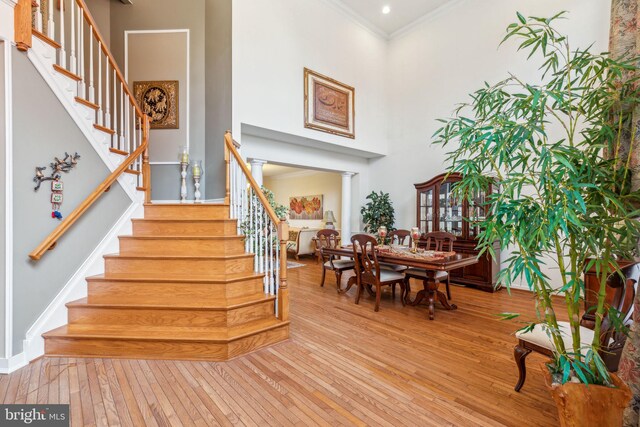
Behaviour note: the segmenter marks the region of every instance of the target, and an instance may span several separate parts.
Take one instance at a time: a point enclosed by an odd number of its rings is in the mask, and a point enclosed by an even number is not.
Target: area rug
[[[301,263],[291,261],[287,261],[287,269],[293,269],[303,267],[306,265]]]

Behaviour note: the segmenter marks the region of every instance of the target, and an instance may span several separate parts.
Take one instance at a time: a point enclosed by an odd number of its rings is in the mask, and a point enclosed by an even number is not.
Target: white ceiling
[[[333,2],[339,5],[348,12],[352,12],[364,20],[367,25],[388,37],[424,16],[433,12],[444,5],[455,0],[333,0]],[[383,6],[389,6],[391,10],[390,14],[383,14],[382,11]]]

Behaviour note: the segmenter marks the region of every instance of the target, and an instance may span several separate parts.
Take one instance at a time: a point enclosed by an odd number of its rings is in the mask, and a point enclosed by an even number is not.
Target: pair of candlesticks
[[[180,190],[181,203],[185,203],[187,199],[187,186],[186,182],[187,172],[190,162],[188,146],[181,146],[180,149],[179,157],[181,169],[181,192]],[[195,203],[202,203],[200,189],[200,181],[204,172],[201,159],[192,162],[192,175],[194,180],[195,190]]]
[[[414,253],[417,252],[418,241],[421,235],[420,231],[418,227],[412,227],[410,231],[411,241],[411,246],[410,251]],[[378,235],[381,241],[382,246],[386,244],[386,238],[388,234],[388,230],[386,226],[380,226],[378,230]],[[392,243],[394,242],[389,242]]]

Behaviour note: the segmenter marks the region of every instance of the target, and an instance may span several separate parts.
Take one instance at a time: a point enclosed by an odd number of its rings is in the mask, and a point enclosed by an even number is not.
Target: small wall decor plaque
[[[76,152],[75,154],[71,155],[65,152],[64,159],[54,158],[54,163],[50,163],[51,172],[50,176],[45,176],[43,172],[48,168],[46,167],[35,167],[36,172],[33,181],[37,183],[37,184],[33,191],[38,191],[43,181],[51,181],[51,197],[52,211],[51,216],[52,218],[61,220],[62,216],[60,209],[63,199],[63,195],[64,185],[62,181],[62,173],[67,173],[74,168],[81,156]]]
[[[350,138],[355,138],[355,114],[354,105],[355,89],[328,77],[308,69],[304,67],[304,81],[305,127]]]
[[[175,80],[173,81],[139,81],[133,83],[134,94],[135,98],[143,110],[143,113],[149,116],[151,120],[150,129],[179,129],[179,82]]]

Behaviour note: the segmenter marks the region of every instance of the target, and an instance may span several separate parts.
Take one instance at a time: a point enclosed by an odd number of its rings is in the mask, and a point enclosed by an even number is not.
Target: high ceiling
[[[362,18],[367,24],[387,36],[389,36],[398,31],[422,17],[436,10],[452,0],[332,0],[341,6],[346,10],[355,14]],[[390,13],[386,14],[381,13],[384,6],[390,6]]]

